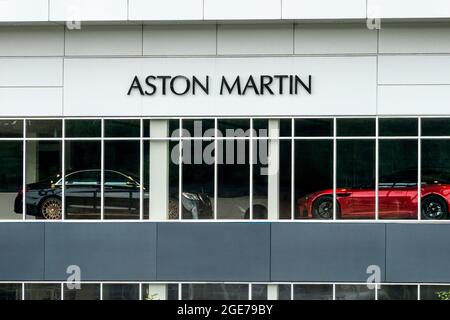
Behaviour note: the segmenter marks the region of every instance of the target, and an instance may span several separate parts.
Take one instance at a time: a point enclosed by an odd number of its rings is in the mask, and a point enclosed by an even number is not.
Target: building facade
[[[444,0],[127,0],[0,0],[0,283],[0,299],[437,299],[450,290],[449,218],[450,192],[450,5]],[[73,287],[79,280],[82,289]]]

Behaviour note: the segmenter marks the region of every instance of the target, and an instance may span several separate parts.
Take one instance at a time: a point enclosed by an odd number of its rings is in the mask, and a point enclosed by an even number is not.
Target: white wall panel
[[[0,56],[62,56],[64,52],[64,26],[58,26],[50,27],[36,26],[32,27],[17,26],[15,27],[0,27]]]
[[[217,43],[217,48],[218,54],[293,54],[293,24],[257,24],[239,25],[225,24],[218,26]]]
[[[446,0],[372,0],[368,0],[368,10],[380,14],[376,15],[382,18],[441,18],[450,17],[450,1]]]
[[[190,58],[188,64],[185,58],[102,59],[70,59],[65,62],[65,75],[64,111],[67,116],[80,116],[84,115],[97,116],[112,115],[131,116],[230,115],[345,115],[376,114],[376,57],[310,57],[284,58],[266,57],[264,58]],[[304,77],[312,74],[312,96],[303,91],[296,95],[256,95],[251,92],[244,95],[219,95],[222,74],[231,80],[238,75],[245,78],[251,75],[258,76],[262,74],[297,74]],[[164,96],[160,94],[142,97],[136,91],[130,96],[126,95],[135,75],[141,76],[141,81],[148,75],[174,75],[176,74],[190,76],[195,75],[203,79],[206,75],[210,75],[210,95],[199,92],[195,95],[176,96],[171,94]]]
[[[212,55],[216,54],[216,24],[190,25],[162,25],[144,26],[144,34],[143,39],[144,55]]]
[[[126,21],[128,9],[127,0],[50,0],[50,20],[55,21],[70,21],[74,20],[89,21]]]
[[[129,19],[134,20],[203,20],[203,0],[129,0]]]
[[[416,55],[412,56],[380,56],[378,65],[379,71],[379,84],[450,84],[450,56],[424,55]]]
[[[295,54],[352,54],[377,53],[377,31],[367,29],[364,24],[298,24],[295,28]]]
[[[62,88],[0,88],[0,105],[2,106],[0,109],[0,116],[25,116],[29,117],[36,116],[62,116]]]
[[[378,114],[383,115],[449,115],[450,85],[405,85],[403,86],[379,86],[378,93]]]
[[[252,19],[281,19],[281,0],[204,0],[204,18],[207,20],[229,20]]]
[[[48,21],[48,0],[0,0],[0,22],[23,22],[44,21]]]
[[[361,19],[366,18],[366,0],[282,0],[282,18],[285,19]]]
[[[382,28],[380,29],[379,46],[379,53],[450,53],[450,24],[428,24],[424,23],[420,24],[413,23],[391,25],[382,23]]]
[[[86,26],[79,30],[66,30],[65,45],[66,55],[142,55],[142,26],[136,25],[123,25],[121,26]]]
[[[0,58],[0,87],[16,87],[23,86],[21,87],[40,86],[62,86],[62,76],[63,72],[62,67],[62,58]]]

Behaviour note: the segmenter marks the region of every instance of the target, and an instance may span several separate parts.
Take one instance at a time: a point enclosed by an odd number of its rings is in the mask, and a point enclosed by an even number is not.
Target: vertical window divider
[[[376,283],[374,286],[375,296],[375,300],[378,300],[378,293],[379,287],[379,283]]]
[[[142,288],[144,284],[143,283],[139,283],[139,300],[143,300],[142,297],[142,292],[143,292]]]
[[[295,120],[293,117],[291,120],[291,218],[289,219],[294,220],[295,208],[295,157]]]
[[[182,300],[182,283],[178,283],[177,286],[178,284],[178,300]]]
[[[249,209],[250,213],[249,216],[249,220],[253,220],[253,163],[254,159],[253,150],[254,143],[253,122],[253,118],[251,118],[250,121],[250,131],[249,152],[249,162],[250,166],[249,181],[249,188],[250,192],[249,203]]]
[[[333,300],[336,300],[336,285],[334,282],[332,285],[333,296]]]
[[[143,220],[144,204],[144,200],[143,198],[144,194],[143,190],[144,180],[144,155],[143,128],[143,120],[141,117],[140,122],[140,141],[139,139],[140,147],[140,164],[139,168],[140,180],[139,186],[140,185],[139,191],[140,199],[139,197],[140,211],[140,220]]]
[[[100,200],[100,204],[101,220],[104,220],[104,170],[104,146],[105,146],[104,142],[105,130],[104,120],[102,117],[101,122],[101,160],[100,189],[100,195],[101,199]]]
[[[23,282],[21,283],[22,289],[22,295],[21,296],[22,300],[25,300],[25,283]]]
[[[379,220],[379,121],[378,116],[375,121],[375,220]]]
[[[419,283],[417,286],[417,300],[421,300],[420,295],[421,297],[421,286]]]
[[[218,119],[214,117],[214,129],[215,127],[214,134],[214,185],[214,204],[213,202],[214,208],[214,213],[213,219],[217,221],[217,208],[218,198],[217,200],[218,194]],[[180,293],[181,291],[181,286],[180,288]]]
[[[103,284],[101,281],[100,286],[100,300],[103,300]]]
[[[249,283],[248,288],[248,300],[253,300],[252,297],[253,284],[251,283]]]
[[[65,220],[66,213],[65,207],[66,209],[65,202],[65,151],[65,125],[66,121],[67,120],[63,119],[62,124],[62,132],[61,159],[61,183],[62,181],[61,190],[61,199],[62,209],[61,207],[62,215],[62,220]]]
[[[294,300],[294,285],[292,282],[290,285],[290,300]]]
[[[26,121],[27,120],[23,119],[23,136],[22,141],[23,145],[22,148],[23,152],[22,159],[22,167],[23,165],[22,172],[22,221],[26,220],[26,142],[27,144],[26,135]]]
[[[418,137],[417,142],[418,140],[418,147],[417,145],[418,150],[417,161],[418,168],[417,169],[418,174],[417,185],[417,195],[418,193],[417,200],[417,207],[418,205],[417,211],[418,221],[422,220],[421,215],[421,165],[422,167],[421,160],[421,147],[422,141],[421,124],[422,122],[421,117],[418,117]]]
[[[337,121],[335,117],[333,119],[333,220],[337,220],[337,198],[336,194],[337,180],[337,163],[336,165],[337,157]]]
[[[60,284],[61,296],[61,300],[64,300],[64,282],[61,282]]]
[[[183,128],[182,123],[183,125],[183,118],[179,118],[179,160],[178,158],[179,165],[178,172],[179,170],[179,176],[178,183],[179,181],[178,202],[178,220],[182,220],[182,214],[183,210],[182,205],[182,197],[183,175],[182,177],[183,172],[182,167],[183,163],[183,159],[182,155],[183,151],[183,136],[182,132]],[[170,143],[169,141],[169,145],[170,147]]]

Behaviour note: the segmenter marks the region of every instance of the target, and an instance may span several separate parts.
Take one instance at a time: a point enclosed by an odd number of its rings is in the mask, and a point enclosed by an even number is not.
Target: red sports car
[[[417,171],[410,170],[394,175],[380,177],[379,188],[379,219],[417,219],[418,197],[417,183],[412,181],[417,180]],[[421,205],[421,219],[434,220],[446,219],[449,215],[448,210],[450,203],[450,179],[442,176],[450,177],[445,172],[433,170],[422,170]],[[360,188],[336,188],[337,207],[336,214],[337,218],[346,219],[375,219],[375,191],[373,187],[362,187]],[[333,219],[333,189],[326,189],[309,194],[298,199],[297,206],[297,218]]]

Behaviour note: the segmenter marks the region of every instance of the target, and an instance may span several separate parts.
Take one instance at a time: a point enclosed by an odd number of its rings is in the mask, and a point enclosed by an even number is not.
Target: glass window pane
[[[249,300],[249,293],[248,284],[182,284],[182,299],[185,300]]]
[[[333,119],[295,119],[295,136],[300,137],[329,137],[333,136]]]
[[[183,129],[182,137],[186,137],[215,137],[215,123],[214,119],[183,119],[182,123]]]
[[[178,284],[156,284],[151,283],[147,284],[142,284],[142,295],[141,300],[178,300]]]
[[[360,118],[350,119],[344,118],[346,119],[337,119],[337,136],[375,136],[375,119],[366,119]]]
[[[417,285],[383,285],[378,289],[377,298],[379,300],[417,300],[417,295],[418,291],[417,289]]]
[[[218,180],[217,219],[244,219],[249,217],[250,197],[250,177],[249,154],[249,140],[234,140],[218,141]]]
[[[295,200],[296,207],[295,214],[296,219],[333,219],[333,197],[333,141],[329,140],[297,140],[295,143]]]
[[[139,284],[103,284],[103,293],[102,300],[139,300]]]
[[[449,192],[450,186],[450,140],[437,139],[429,140],[423,139],[421,149],[421,215],[423,220],[440,220],[449,218],[449,212],[450,196]]]
[[[100,219],[101,190],[100,185],[101,151],[101,141],[65,141],[65,168],[66,172],[65,181],[65,201],[66,219]],[[58,184],[62,184],[61,180]]]
[[[105,129],[104,127],[105,133],[105,137],[140,137],[140,119],[121,119],[119,120],[104,120]]]
[[[69,288],[67,284],[63,284],[64,296],[64,300],[100,300],[100,284],[88,284],[82,283],[78,289],[76,288],[72,288],[74,289]]]
[[[55,138],[62,137],[62,120],[26,120],[26,138]]]
[[[335,294],[336,300],[375,300],[375,289],[370,289],[365,285],[335,285]]]
[[[265,284],[253,284],[252,287],[252,300],[266,300],[268,299],[267,294],[268,290],[268,286]]]
[[[294,285],[294,300],[333,300],[333,285],[325,285],[305,284],[300,285]]]
[[[0,301],[11,300],[22,300],[22,284],[18,283],[12,284],[7,284],[9,283],[5,284],[0,284]]]
[[[379,219],[417,219],[417,182],[418,178],[417,163],[417,148],[418,150],[417,140],[379,140],[379,193],[378,197],[379,205]]]
[[[418,136],[418,122],[417,118],[379,118],[379,136]]]
[[[287,284],[279,284],[278,287],[278,300],[291,300],[291,285]]]
[[[292,135],[292,120],[290,119],[280,119],[280,136],[283,137],[291,137]]]
[[[22,175],[23,161],[22,157],[23,153],[23,143],[20,141],[0,141],[0,159],[2,160],[2,164],[0,167],[0,219],[4,219],[8,220],[15,219],[22,219],[23,208],[22,210],[23,187],[22,189],[23,182]]]
[[[450,136],[450,118],[422,118],[421,121],[421,135],[424,136]]]
[[[104,219],[140,219],[140,141],[129,141],[121,140],[119,141],[104,141],[104,165],[105,169],[104,176]]]
[[[253,119],[253,136],[256,137],[268,137],[269,135],[268,130],[269,132],[269,120],[267,119]]]
[[[159,138],[175,138],[180,137],[181,132],[179,125],[180,121],[177,119],[154,119],[150,120],[146,118],[143,122],[144,127],[143,129],[144,137]],[[161,126],[165,129],[161,132]]]
[[[32,283],[34,284],[29,284],[25,283],[25,300],[61,300],[61,285],[58,283],[40,284]]]
[[[101,120],[97,119],[90,120],[65,120],[65,136],[69,138],[76,137],[101,137]]]
[[[279,169],[279,196],[280,206],[279,219],[291,219],[292,187],[292,141],[288,140],[280,140]]]
[[[214,196],[214,141],[188,140],[183,140],[183,152],[182,181],[183,185],[182,202],[183,207],[182,216],[183,219],[210,219],[214,218],[212,200]]]
[[[450,298],[450,286],[448,285],[421,285],[420,288],[420,299],[423,300],[449,300]]]
[[[337,142],[336,168],[337,172],[336,180],[337,219],[375,219],[375,140],[341,140]],[[318,205],[317,210],[321,211]]]
[[[269,140],[263,139],[259,139],[257,140],[253,140],[253,177],[252,181],[253,185],[253,219],[268,219],[268,184],[269,164],[268,160]],[[274,139],[271,143],[278,143]],[[251,218],[246,216],[246,219]],[[278,200],[277,198],[272,200]]]
[[[250,137],[250,119],[218,119],[218,135],[224,137]]]
[[[9,120],[0,120],[0,138],[19,138],[23,137],[23,120],[11,119],[7,119]]]
[[[62,192],[61,185],[57,183],[61,179],[62,153],[62,142],[58,141],[42,141],[35,140],[26,142],[26,219],[42,218],[44,219],[57,220],[62,218]]]

